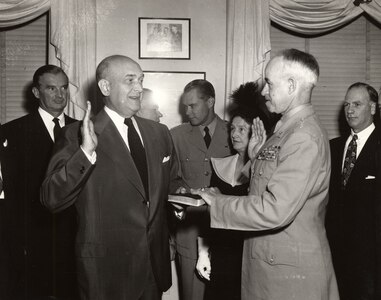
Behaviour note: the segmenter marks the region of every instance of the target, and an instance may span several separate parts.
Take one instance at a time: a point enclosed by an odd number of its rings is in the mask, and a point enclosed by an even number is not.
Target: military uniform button
[[[270,261],[269,259],[270,264],[273,264],[275,260],[273,255],[272,257],[271,255]]]

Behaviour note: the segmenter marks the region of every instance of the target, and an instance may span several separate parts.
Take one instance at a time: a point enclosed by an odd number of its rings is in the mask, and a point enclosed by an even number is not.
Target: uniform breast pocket
[[[202,170],[202,165],[201,167],[200,162],[192,160],[187,158],[180,161],[181,165],[181,168],[182,176],[185,180],[194,179],[195,179]]]
[[[258,192],[259,193],[261,193],[266,190],[266,187],[277,165],[276,161],[257,161],[254,167],[254,169],[252,175],[253,184],[250,186],[254,186]]]

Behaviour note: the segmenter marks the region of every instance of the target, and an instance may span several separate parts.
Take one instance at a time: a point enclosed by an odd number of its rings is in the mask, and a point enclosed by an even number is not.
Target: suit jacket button
[[[85,170],[85,168],[83,165],[80,170],[80,174],[83,174]]]

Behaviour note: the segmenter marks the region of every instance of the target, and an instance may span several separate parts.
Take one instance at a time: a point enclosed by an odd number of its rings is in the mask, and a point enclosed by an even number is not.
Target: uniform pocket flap
[[[259,242],[255,242],[252,248],[252,258],[258,259],[262,260],[271,265],[283,265],[298,266],[299,262],[299,253],[298,246],[288,243],[283,244],[266,241],[261,241]]]

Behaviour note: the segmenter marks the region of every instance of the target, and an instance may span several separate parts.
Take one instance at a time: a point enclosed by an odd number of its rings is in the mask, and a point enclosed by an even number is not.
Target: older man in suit
[[[38,110],[1,126],[1,169],[4,181],[4,240],[0,243],[7,258],[7,268],[3,266],[2,271],[7,273],[8,281],[6,285],[9,299],[47,299],[53,296],[62,299],[72,299],[76,297],[74,246],[74,239],[76,227],[75,210],[69,209],[54,216],[39,202],[39,191],[44,177],[54,144],[57,140],[62,127],[75,121],[63,113],[69,99],[68,78],[62,69],[53,65],[44,65],[36,70],[33,77],[33,86],[32,91],[38,102]]]
[[[139,299],[144,300],[160,300],[162,293],[171,286],[171,273],[169,249],[169,238],[166,209],[170,181],[177,175],[177,160],[169,131],[166,126],[153,121],[136,117],[135,113],[140,109],[141,94],[144,75],[138,63],[128,57],[120,55],[106,57],[98,66],[96,76],[99,88],[103,95],[105,106],[91,122],[89,118],[91,108],[89,101],[86,114],[81,127],[77,124],[68,127],[56,149],[48,168],[47,176],[43,184],[41,200],[51,211],[57,212],[74,205],[77,211],[79,224],[76,241],[76,248],[79,286],[81,299],[98,300],[116,299],[121,300]]]
[[[215,101],[215,91],[213,85],[206,80],[198,79],[190,82],[186,85],[181,99],[189,122],[180,125],[172,129],[171,132],[178,157],[180,166],[178,174],[185,184],[184,189],[209,187],[212,173],[212,168],[210,160],[211,157],[226,157],[232,153],[229,137],[228,124],[219,117],[214,111]],[[179,269],[180,285],[180,296],[181,300],[202,300],[204,295],[205,287],[204,282],[197,275],[195,271],[198,255],[197,239],[205,217],[202,210],[189,207],[186,211],[184,219],[177,224],[175,239]]]
[[[381,287],[381,210],[381,186],[380,182],[381,176],[381,135],[375,121],[379,121],[378,97],[377,90],[365,83],[358,82],[351,85],[347,90],[344,102],[344,111],[347,122],[350,128],[350,134],[331,140],[332,166],[330,189],[330,197],[326,221],[327,233],[332,251],[333,261],[339,287],[340,299],[345,300],[370,300],[381,299],[380,291]]]
[[[266,105],[270,111],[282,114],[273,134],[267,141],[264,129],[260,121],[256,120],[249,148],[252,161],[252,170],[249,196],[233,196],[223,195],[214,189],[203,191],[196,191],[210,204],[211,227],[249,231],[244,243],[242,270],[242,299],[253,300],[268,299],[277,300],[290,299],[307,300],[339,300],[336,280],[331,260],[331,255],[324,227],[325,207],[328,200],[328,192],[330,172],[330,151],[327,137],[313,109],[311,102],[311,94],[319,75],[319,65],[312,55],[295,49],[287,49],[272,58],[266,67],[265,74],[266,83],[262,91],[267,101]]]
[[[3,249],[3,253],[8,257],[7,266],[2,268],[9,281],[6,285],[9,299],[46,299],[52,296],[64,299],[76,297],[74,246],[74,238],[76,227],[75,212],[72,208],[54,216],[41,205],[39,193],[41,184],[45,174],[54,144],[58,138],[61,127],[75,121],[63,113],[69,99],[69,83],[68,78],[62,69],[53,65],[45,65],[36,70],[33,77],[33,86],[32,91],[38,102],[38,110],[1,126],[1,169],[4,180],[4,218],[3,222],[4,238],[0,244]]]

